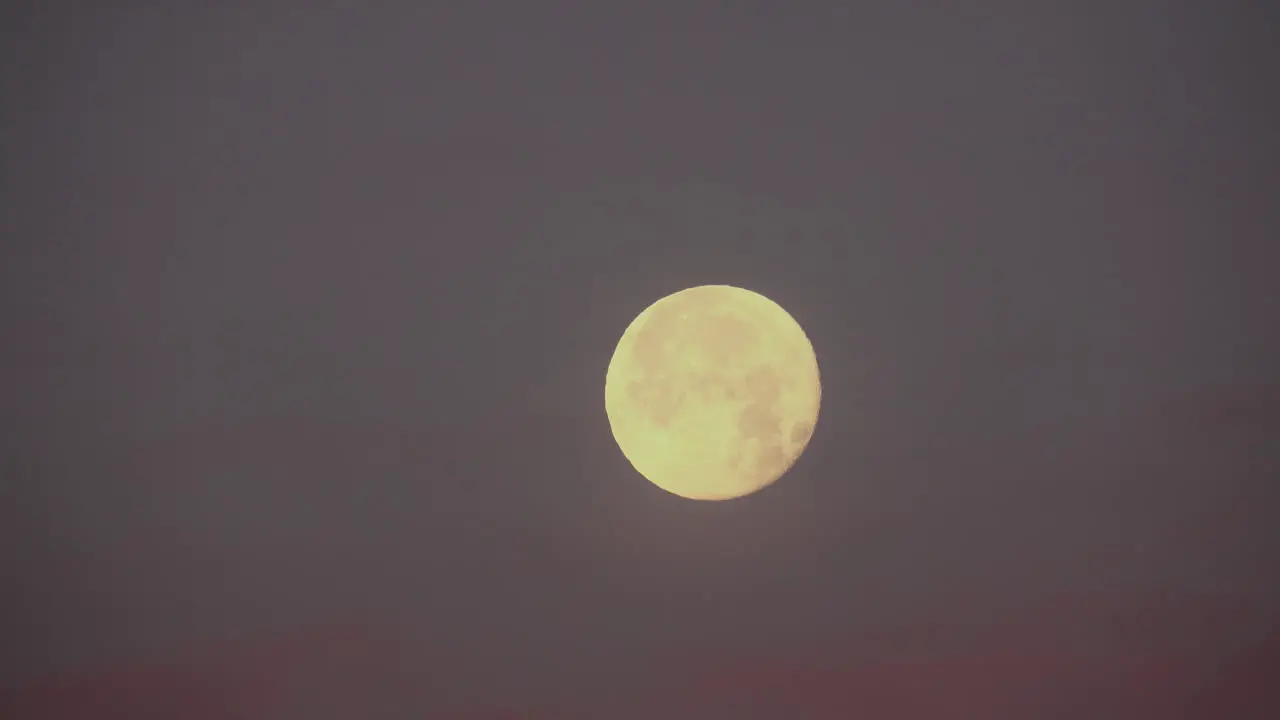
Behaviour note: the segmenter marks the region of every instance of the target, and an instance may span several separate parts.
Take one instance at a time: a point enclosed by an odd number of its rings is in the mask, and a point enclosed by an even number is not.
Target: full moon
[[[643,310],[624,331],[608,366],[605,384],[605,404],[611,430],[623,454],[643,477],[666,491],[682,497],[700,500],[724,500],[748,495],[772,484],[790,468],[808,445],[819,414],[821,387],[817,361],[810,341],[796,320],[777,304],[760,294],[727,285],[709,285],[686,289],[663,298]]]

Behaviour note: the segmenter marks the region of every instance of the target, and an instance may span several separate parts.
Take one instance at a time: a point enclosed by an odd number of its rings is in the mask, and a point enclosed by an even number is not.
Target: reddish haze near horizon
[[[845,639],[848,652],[784,659],[683,656],[670,658],[665,676],[652,690],[614,699],[607,708],[567,701],[550,709],[469,707],[451,694],[449,660],[406,644],[391,627],[372,622],[313,628],[272,638],[245,641],[187,653],[178,659],[53,674],[0,693],[0,713],[8,720],[99,720],[103,718],[286,719],[296,717],[382,717],[377,713],[418,713],[438,718],[532,718],[632,717],[628,712],[655,712],[681,718],[683,713],[739,713],[734,717],[775,717],[779,713],[802,720],[861,716],[897,720],[932,720],[972,714],[993,720],[1061,717],[1172,720],[1264,720],[1280,708],[1280,695],[1273,680],[1280,671],[1280,632],[1257,608],[1177,604],[1167,598],[1146,605],[1130,599],[1078,599],[979,628],[903,627]]]

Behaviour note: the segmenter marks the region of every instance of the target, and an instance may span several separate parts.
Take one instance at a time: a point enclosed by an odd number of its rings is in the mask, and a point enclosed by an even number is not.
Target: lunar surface
[[[659,300],[640,313],[624,332],[611,359],[606,376],[605,405],[612,432],[622,452],[640,474],[659,487],[687,499],[722,500],[749,495],[773,483],[792,466],[808,444],[818,418],[821,390],[818,366],[812,345],[799,324],[777,304],[757,293],[731,286],[713,285],[686,289]]]

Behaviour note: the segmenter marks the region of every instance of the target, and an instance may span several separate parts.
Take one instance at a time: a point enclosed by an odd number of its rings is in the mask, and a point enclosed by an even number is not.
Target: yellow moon
[[[605,404],[611,430],[624,455],[641,475],[668,492],[694,500],[724,500],[748,495],[772,484],[791,467],[807,446],[818,418],[821,394],[819,369],[812,345],[800,325],[783,308],[760,294],[724,284],[690,288],[660,299],[642,311],[625,330],[613,354],[606,373]]]

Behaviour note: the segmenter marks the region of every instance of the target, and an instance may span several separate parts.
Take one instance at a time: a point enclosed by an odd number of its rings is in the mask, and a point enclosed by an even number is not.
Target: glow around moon
[[[671,493],[691,499],[722,500],[748,495],[776,481],[794,464],[809,442],[818,417],[821,392],[819,372],[813,349],[801,327],[784,309],[762,295],[732,286],[712,285],[686,289],[659,300],[640,313],[624,332],[607,369],[604,400],[612,432],[624,455],[642,476]]]

